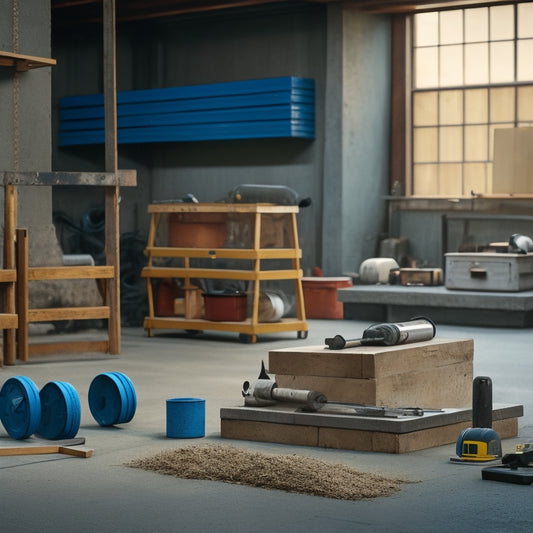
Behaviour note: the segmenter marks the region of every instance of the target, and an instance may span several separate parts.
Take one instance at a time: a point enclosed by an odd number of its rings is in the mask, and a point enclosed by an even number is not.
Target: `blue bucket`
[[[205,436],[205,400],[197,398],[173,398],[166,401],[167,420],[166,429],[167,437],[174,438],[196,438]]]
[[[54,381],[46,384],[41,390],[39,394],[41,403],[41,418],[37,433],[44,438],[52,440],[63,439],[69,439],[75,437],[79,429],[81,416],[81,408],[79,396],[76,390],[70,383],[58,381]]]
[[[126,423],[132,420],[136,410],[137,400],[134,386],[132,382],[125,374],[118,372],[108,372],[97,375],[93,380],[90,386],[88,395],[89,405],[91,413],[100,426],[109,426],[122,423]]]

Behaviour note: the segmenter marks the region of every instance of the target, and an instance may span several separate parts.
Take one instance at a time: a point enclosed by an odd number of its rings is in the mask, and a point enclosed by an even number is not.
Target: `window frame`
[[[390,194],[394,196],[419,197],[414,195],[414,140],[415,128],[413,122],[413,103],[415,94],[433,91],[440,92],[458,90],[463,93],[463,101],[465,91],[483,89],[488,91],[499,88],[512,88],[514,103],[513,127],[524,123],[517,115],[518,95],[519,88],[524,86],[529,87],[533,86],[533,81],[520,82],[515,68],[514,82],[477,84],[464,84],[452,87],[446,87],[415,88],[413,81],[413,35],[414,15],[418,13],[392,15],[391,87],[391,117]],[[476,161],[465,159],[464,131],[471,125],[463,117],[461,125],[462,131],[462,160],[456,163],[461,165],[461,188],[465,184],[464,169],[465,163],[483,164],[492,166],[491,128],[494,129],[494,125],[489,116],[484,126],[487,130],[487,160]],[[518,28],[518,11],[517,2],[510,2],[503,4],[513,6],[515,33],[513,40],[515,49],[515,62],[517,61],[516,48],[519,41]],[[433,197],[440,198],[468,196],[467,190],[460,194],[438,194]],[[467,11],[469,6],[450,9]],[[463,37],[462,47],[466,42]],[[487,174],[492,171],[487,167]],[[525,125],[533,126],[526,121]],[[431,10],[441,12],[447,10]],[[442,159],[436,162],[442,164]]]

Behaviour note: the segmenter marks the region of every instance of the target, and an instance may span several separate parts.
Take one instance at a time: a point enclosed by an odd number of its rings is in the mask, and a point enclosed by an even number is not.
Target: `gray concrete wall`
[[[390,21],[388,17],[378,17],[334,5],[329,8],[328,31],[328,56],[326,113],[327,117],[326,159],[324,174],[323,261],[325,271],[332,275],[357,271],[362,260],[376,255],[378,240],[386,225],[386,207],[382,197],[386,194],[389,177],[390,65]]]
[[[185,192],[193,192],[200,201],[209,202],[223,198],[235,186],[242,183],[288,185],[303,195],[312,197],[313,205],[301,211],[298,217],[304,268],[309,269],[320,263],[316,243],[320,242],[319,219],[324,200],[321,193],[324,133],[324,118],[325,20],[325,10],[321,7],[279,13],[275,11],[247,12],[232,16],[226,15],[163,26],[158,36],[162,72],[158,77],[164,86],[183,85],[285,76],[296,76],[315,79],[316,85],[316,139],[312,141],[299,139],[278,139],[187,143],[175,144],[171,146],[160,145],[155,148],[152,173],[152,193],[155,200],[178,197]]]
[[[183,18],[134,26],[118,26],[117,58],[119,90],[186,85],[283,76],[314,78],[316,85],[316,140],[284,139],[175,143],[118,147],[121,168],[138,168],[138,191],[122,190],[121,231],[147,230],[146,206],[152,201],[176,198],[191,191],[202,203],[220,200],[236,185],[243,183],[287,185],[313,200],[313,206],[301,210],[298,217],[304,272],[320,265],[326,275],[337,275],[357,269],[362,259],[374,255],[377,238],[383,227],[386,211],[380,198],[386,191],[388,180],[388,142],[390,30],[388,17],[366,15],[338,7],[308,6],[304,7],[249,9]],[[61,95],[88,94],[101,91],[99,33],[91,36],[80,34],[54,38],[54,51],[59,64],[54,73],[54,104],[56,111]],[[103,167],[103,147],[86,147],[62,149],[54,148],[54,170],[90,170]],[[101,201],[94,191],[89,191],[73,205],[70,191],[55,188],[53,209],[68,209],[77,220],[84,210]]]
[[[0,139],[0,170],[47,171],[51,169],[51,67],[46,67],[18,73],[14,69],[2,67],[0,71]],[[50,33],[50,2],[39,0],[13,1],[0,4],[0,50],[44,57],[50,57],[51,52]],[[40,227],[51,224],[51,192],[49,187],[19,187],[18,196],[18,227],[28,227],[36,233]]]

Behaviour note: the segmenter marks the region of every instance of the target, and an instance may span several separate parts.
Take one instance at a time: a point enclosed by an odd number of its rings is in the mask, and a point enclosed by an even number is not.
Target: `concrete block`
[[[349,402],[392,407],[406,406],[428,408],[454,407],[460,408],[469,406],[471,402],[473,371],[473,339],[456,340],[435,338],[430,341],[398,346],[362,346],[339,350],[331,350],[323,346],[301,347],[270,351],[269,356],[269,371],[274,373],[278,386],[283,387],[318,391],[326,395],[329,401]]]
[[[295,347],[269,351],[269,371],[274,374],[351,378],[381,378],[407,372],[442,368],[459,363],[473,363],[473,339],[458,339],[435,338],[430,341],[404,345],[390,346],[363,346],[348,348],[341,350],[331,350],[325,346]]]

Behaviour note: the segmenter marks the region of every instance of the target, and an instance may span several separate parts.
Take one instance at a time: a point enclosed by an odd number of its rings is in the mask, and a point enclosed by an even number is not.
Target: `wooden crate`
[[[471,405],[473,373],[473,340],[435,338],[430,341],[396,346],[362,346],[340,350],[330,350],[324,346],[298,347],[270,351],[268,369],[280,387],[317,390],[325,394],[328,400],[394,407],[449,408],[463,408]]]

